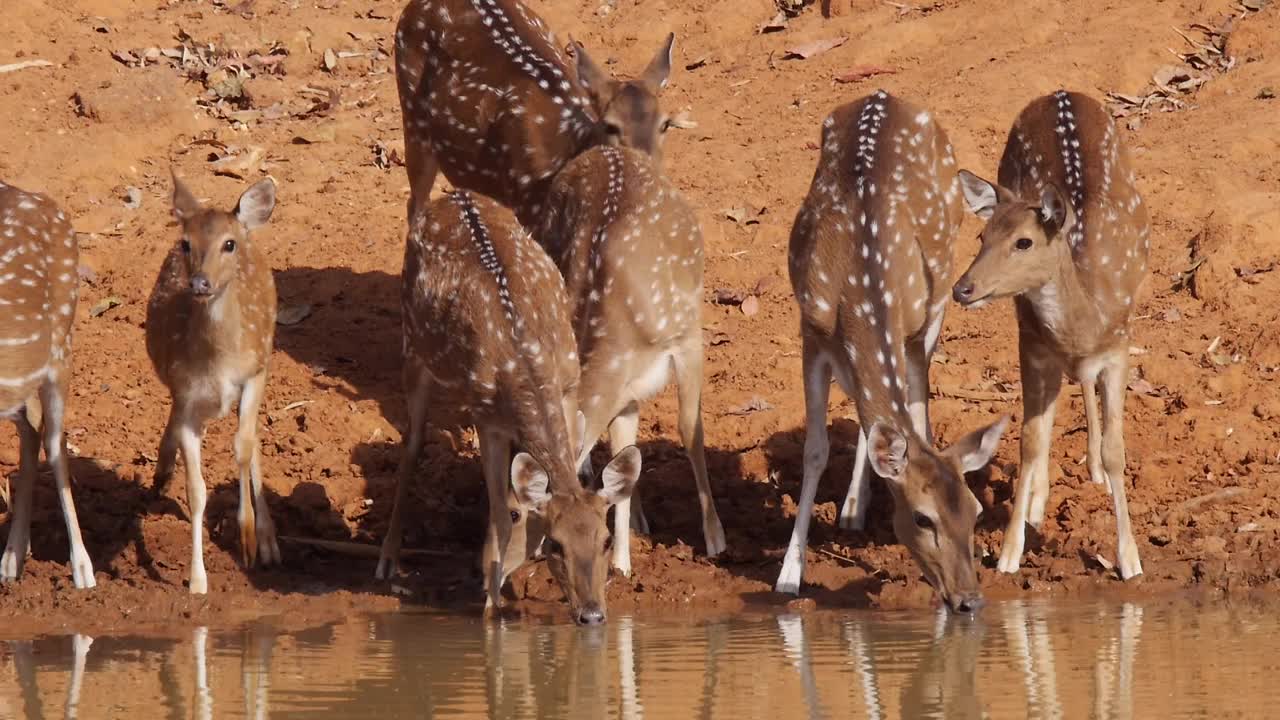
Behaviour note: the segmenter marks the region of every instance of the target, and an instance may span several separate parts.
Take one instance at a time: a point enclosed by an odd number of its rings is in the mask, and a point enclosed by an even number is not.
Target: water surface
[[[1270,716],[1280,699],[1277,607],[1250,603],[1168,601],[1147,604],[1018,602],[992,605],[976,620],[924,612],[892,614],[830,612],[708,620],[615,617],[602,629],[408,613],[358,618],[301,632],[281,632],[264,622],[224,633],[195,628],[182,640],[69,636],[0,643],[0,718],[80,717],[265,718],[568,718],[781,720],[791,718],[1214,718]]]

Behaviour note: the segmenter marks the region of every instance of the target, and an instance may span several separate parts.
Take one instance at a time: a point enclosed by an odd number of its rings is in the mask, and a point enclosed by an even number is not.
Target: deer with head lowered
[[[569,163],[552,184],[538,237],[554,258],[565,279],[582,368],[578,402],[586,420],[585,440],[579,455],[580,466],[588,474],[590,448],[607,428],[612,451],[634,444],[638,429],[640,403],[665,387],[673,370],[678,389],[680,437],[689,454],[701,504],[702,526],[708,556],[713,557],[725,549],[724,533],[712,497],[705,459],[701,405],[703,356],[701,314],[704,260],[701,231],[694,212],[648,157],[636,150],[612,147],[593,148]],[[643,532],[645,521],[636,496],[620,502],[615,512],[614,566],[624,574],[630,574],[630,522],[634,515]]]
[[[541,551],[568,600],[574,620],[583,625],[605,621],[605,589],[611,540],[604,518],[609,507],[630,497],[641,468],[638,448],[622,447],[603,472],[600,492],[587,491],[577,478],[575,458],[585,420],[576,412],[579,365],[562,278],[546,253],[518,223],[512,212],[491,199],[464,190],[429,203],[413,217],[406,246],[402,283],[404,373],[410,422],[390,523],[376,574],[381,579],[395,573],[401,537],[401,512],[420,457],[429,407],[442,422],[476,425],[489,502],[489,520],[482,560],[489,608],[497,608],[507,575]],[[571,444],[570,422],[577,432],[576,445]]]
[[[396,72],[403,117],[406,168],[411,182],[410,217],[427,199],[439,169],[454,186],[483,193],[512,208],[523,225],[533,228],[552,178],[571,159],[591,146],[606,144],[633,147],[657,157],[670,122],[658,105],[658,95],[668,81],[674,36],[669,34],[648,67],[635,79],[617,80],[598,67],[582,45],[575,46],[573,66],[558,48],[544,21],[520,0],[412,0],[401,14],[396,33]]]
[[[953,611],[974,611],[983,604],[973,560],[973,530],[982,506],[967,486],[964,474],[983,467],[993,454],[1007,424],[1007,417],[964,437],[945,450],[935,449],[927,413],[929,362],[939,337],[949,293],[953,238],[962,214],[951,143],[930,114],[881,91],[836,109],[823,123],[821,156],[808,195],[796,217],[790,240],[789,272],[800,313],[806,414],[803,485],[795,525],[775,590],[798,593],[804,566],[806,541],[818,484],[828,461],[827,405],[832,376],[856,405],[861,429],[851,486],[842,511],[841,525],[862,528],[870,499],[867,466],[887,481],[894,501],[893,528],[920,565],[925,577]]]
[[[1014,122],[999,167],[997,184],[961,170],[960,177],[969,208],[985,221],[979,255],[953,288],[956,301],[973,308],[997,298],[1013,296],[1019,330],[1019,350],[1024,412],[1021,443],[1021,466],[1013,510],[1000,553],[999,569],[1015,573],[1020,565],[1026,522],[1038,527],[1043,520],[1049,493],[1049,450],[1056,403],[1064,372],[1081,382],[1088,437],[1088,465],[1091,478],[1111,491],[1118,528],[1118,571],[1125,580],[1143,572],[1128,513],[1125,486],[1124,405],[1131,320],[1134,300],[1147,271],[1149,220],[1115,122],[1098,102],[1080,93],[1061,91],[1031,101]],[[1102,389],[1100,413],[1097,385]]]
[[[9,582],[20,578],[30,547],[32,500],[41,444],[51,465],[67,528],[73,582],[78,589],[96,586],[92,564],[83,543],[74,504],[63,427],[71,373],[72,328],[78,293],[78,245],[71,223],[53,201],[41,194],[29,193],[0,181],[0,419],[11,419],[17,427],[20,449],[18,484],[12,495],[12,513],[7,542],[0,563],[0,581]]]
[[[158,376],[172,396],[172,407],[159,445],[154,491],[162,493],[174,473],[178,451],[182,452],[187,482],[188,508],[192,525],[192,557],[189,572],[189,591],[193,594],[206,594],[208,582],[203,559],[203,526],[207,492],[201,466],[201,446],[204,425],[236,408],[239,422],[234,446],[240,485],[238,520],[242,558],[246,566],[277,563],[281,560],[275,530],[263,492],[256,419],[262,402],[275,327],[277,299],[271,267],[252,231],[266,224],[275,208],[276,184],[268,177],[245,190],[233,211],[226,211],[204,206],[174,174],[172,206],[180,227],[178,242],[167,254],[147,306],[146,349]]]

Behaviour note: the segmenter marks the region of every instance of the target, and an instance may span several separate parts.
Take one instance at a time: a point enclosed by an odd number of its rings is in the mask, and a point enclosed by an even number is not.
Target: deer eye
[[[520,521],[521,515],[519,511],[515,510],[510,511],[511,522],[514,524],[518,523]]]
[[[187,239],[183,238],[180,243],[181,251],[185,254],[189,254],[191,250],[191,246],[189,241]]]
[[[1015,245],[1015,249],[1022,251],[1030,249],[1034,242],[1029,238],[1024,237],[1016,240]]]
[[[223,252],[228,253],[234,252],[236,248],[236,243],[234,239],[229,239],[224,242],[223,247]]]
[[[928,530],[932,530],[934,527],[934,523],[932,519],[923,513],[915,512],[913,515],[913,519],[916,526],[921,529]]]
[[[550,556],[563,556],[563,547],[561,543],[549,537],[544,540],[544,553]]]

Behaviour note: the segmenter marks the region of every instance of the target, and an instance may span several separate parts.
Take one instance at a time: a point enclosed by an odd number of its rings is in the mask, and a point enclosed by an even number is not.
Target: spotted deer
[[[1097,101],[1079,93],[1060,91],[1032,101],[1015,120],[999,166],[998,184],[961,170],[960,177],[968,207],[985,221],[979,254],[954,287],[954,298],[965,307],[978,307],[996,298],[1013,296],[1019,332],[1019,350],[1024,412],[1021,445],[1021,465],[1014,506],[1001,550],[999,569],[1016,573],[1024,545],[1024,523],[1040,526],[1049,496],[1049,451],[1056,404],[1064,372],[1082,384],[1088,439],[1088,464],[1091,478],[1111,491],[1117,521],[1119,574],[1127,580],[1143,572],[1127,509],[1123,428],[1130,326],[1135,297],[1146,274],[1150,224],[1128,157],[1113,120]],[[1098,406],[1098,384],[1102,386],[1101,413]]]
[[[488,608],[497,608],[507,575],[541,550],[565,595],[576,623],[597,624],[605,620],[605,588],[611,539],[605,521],[607,509],[629,498],[640,473],[640,453],[635,447],[621,447],[602,473],[602,490],[590,492],[578,480],[575,459],[584,420],[576,413],[579,365],[562,278],[546,253],[518,223],[512,212],[491,199],[462,190],[430,203],[414,217],[406,245],[402,284],[404,374],[410,422],[390,523],[376,574],[380,579],[395,573],[401,539],[401,512],[419,460],[429,408],[444,423],[476,425],[490,508],[483,559]],[[570,419],[579,434],[571,446]]]
[[[586,439],[577,461],[586,469],[591,447],[607,428],[612,451],[635,444],[641,403],[663,388],[674,370],[679,405],[678,430],[691,462],[699,496],[707,555],[713,557],[725,549],[724,533],[716,510],[706,467],[701,409],[703,355],[701,315],[703,280],[703,244],[699,224],[691,208],[645,153],[627,148],[603,147],[591,149],[569,163],[553,182],[538,236],[564,275],[582,366],[579,405],[586,418]],[[630,525],[632,517],[644,523],[637,496],[620,501],[614,515],[614,566],[624,574],[630,574]]]
[[[534,227],[551,180],[568,161],[589,147],[604,144],[631,146],[659,158],[662,140],[671,123],[659,107],[658,96],[669,78],[674,36],[669,34],[647,68],[635,79],[617,81],[597,66],[583,46],[577,45],[572,66],[558,47],[546,23],[520,0],[412,0],[400,16],[396,36],[396,73],[403,118],[407,170],[411,184],[410,213],[427,199],[439,169],[454,186],[483,193],[514,209],[523,226]]]
[[[253,232],[267,223],[276,204],[276,184],[268,177],[243,192],[235,208],[229,212],[203,205],[175,174],[171,209],[180,226],[179,240],[166,256],[147,306],[146,347],[155,371],[171,395],[172,405],[159,447],[153,490],[162,494],[173,474],[179,449],[184,459],[192,534],[192,557],[189,569],[189,593],[207,593],[207,578],[203,558],[203,532],[206,489],[200,461],[204,424],[237,408],[238,426],[234,446],[240,485],[238,518],[241,552],[245,565],[279,563],[280,556],[275,529],[263,491],[256,420],[263,397],[274,334],[277,299],[271,267]]]
[[[881,90],[835,110],[823,123],[821,154],[808,195],[796,217],[790,240],[789,273],[800,312],[806,413],[803,486],[793,533],[776,586],[778,592],[797,594],[803,574],[806,544],[818,483],[828,463],[829,443],[826,423],[830,381],[833,376],[857,407],[861,429],[851,486],[842,509],[842,526],[862,528],[870,499],[867,466],[886,480],[894,500],[893,526],[898,539],[912,552],[926,578],[954,611],[973,611],[982,603],[973,560],[973,530],[981,505],[965,483],[964,473],[982,468],[992,456],[1007,425],[1007,417],[966,436],[946,450],[935,450],[927,412],[929,361],[938,341],[950,289],[953,239],[962,215],[952,149],[944,132],[930,114]]]
[[[52,469],[67,528],[73,583],[79,589],[95,587],[93,566],[83,543],[73,499],[63,426],[71,374],[72,328],[78,293],[78,245],[71,223],[54,202],[44,195],[26,192],[0,181],[0,418],[11,419],[16,426],[21,453],[7,542],[0,564],[0,580],[7,582],[20,578],[29,551],[33,493],[41,444]]]

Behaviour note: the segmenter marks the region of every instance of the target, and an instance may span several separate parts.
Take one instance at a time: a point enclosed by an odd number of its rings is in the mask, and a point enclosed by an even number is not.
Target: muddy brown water
[[[239,717],[681,718],[974,718],[985,717],[1090,718],[1267,717],[1280,699],[1274,639],[1280,627],[1279,605],[1257,602],[1201,602],[1182,600],[1138,603],[1083,603],[1013,602],[994,604],[976,619],[936,613],[867,613],[747,614],[718,619],[617,617],[601,628],[410,613],[364,616],[303,631],[281,632],[265,621],[223,633],[198,626],[174,638],[55,636],[0,643],[0,717]]]

